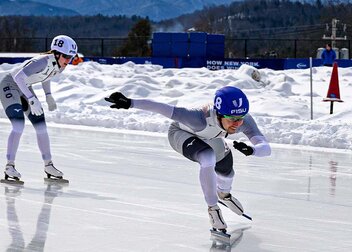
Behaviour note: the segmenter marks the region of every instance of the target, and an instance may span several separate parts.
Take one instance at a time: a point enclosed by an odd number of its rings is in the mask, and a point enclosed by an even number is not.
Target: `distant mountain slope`
[[[137,0],[133,1],[119,0],[37,0],[28,1],[22,0],[18,0],[8,1],[0,0],[0,7],[1,15],[13,15],[15,11],[19,15],[45,15],[46,11],[50,15],[72,15],[78,14],[83,15],[94,15],[98,14],[109,15],[123,15],[130,16],[135,15],[144,17],[147,16],[152,20],[159,20],[172,18],[184,14],[199,10],[206,6],[213,5],[229,4],[235,0]],[[34,2],[42,4],[35,7],[33,4]],[[55,6],[52,11],[47,11],[51,6]],[[71,14],[68,10],[72,10]]]
[[[58,15],[67,16],[79,15],[79,13],[71,9],[61,7],[57,7],[50,5],[46,3],[40,3],[32,1],[24,0],[0,0],[0,16],[15,15],[20,15],[24,16],[31,15],[42,16],[40,15],[47,16],[54,16]]]

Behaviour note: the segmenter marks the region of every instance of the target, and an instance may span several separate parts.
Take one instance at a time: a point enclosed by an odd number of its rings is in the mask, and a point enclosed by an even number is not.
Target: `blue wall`
[[[220,34],[209,34],[202,32],[180,33],[156,32],[158,33],[153,33],[152,46],[152,56],[156,58],[161,57],[178,57],[183,58],[187,57],[191,58],[195,57],[208,58],[210,57],[215,58],[224,58],[225,44],[225,36]]]

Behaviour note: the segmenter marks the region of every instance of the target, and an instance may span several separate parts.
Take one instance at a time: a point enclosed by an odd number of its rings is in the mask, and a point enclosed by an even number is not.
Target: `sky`
[[[351,68],[338,68],[339,84],[342,103],[334,103],[334,113],[330,115],[330,102],[322,102],[327,95],[332,69],[331,67],[313,67],[313,120],[311,120],[310,69],[276,71],[268,69],[259,69],[261,81],[257,82],[250,77],[254,67],[243,65],[237,70],[230,69],[213,71],[203,68],[166,69],[158,65],[138,65],[130,62],[120,65],[104,65],[94,62],[85,62],[76,66],[69,65],[63,72],[52,80],[52,93],[58,105],[58,109],[52,112],[48,112],[43,91],[40,84],[34,85],[34,89],[44,108],[47,122],[58,124],[79,125],[122,130],[132,130],[148,132],[166,133],[171,120],[157,114],[137,109],[121,110],[110,109],[104,98],[114,92],[119,91],[131,98],[143,98],[185,107],[196,107],[212,102],[216,90],[226,85],[232,85],[242,89],[248,97],[250,102],[250,107],[249,111],[255,119],[260,129],[271,144],[283,144],[298,147],[311,147],[328,148],[343,151],[352,150],[352,113],[350,102],[352,98]],[[12,69],[17,65],[3,64],[0,67],[0,76]],[[240,133],[230,137],[234,139],[248,141],[244,134]],[[1,105],[0,112],[0,120],[7,120]]]

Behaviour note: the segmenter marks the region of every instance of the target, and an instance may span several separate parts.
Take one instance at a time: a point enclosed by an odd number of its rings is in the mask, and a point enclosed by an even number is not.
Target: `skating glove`
[[[253,154],[254,150],[253,148],[242,142],[240,142],[234,141],[233,144],[234,148],[243,153],[244,155],[249,156]]]
[[[55,101],[52,95],[51,94],[47,94],[49,95],[46,95],[46,100],[48,107],[49,111],[53,111],[57,109],[57,106]]]
[[[28,99],[28,103],[30,107],[31,111],[32,114],[38,116],[42,115],[44,113],[40,102],[34,95],[33,97],[32,97]]]
[[[125,109],[129,109],[131,106],[131,99],[130,99],[126,97],[121,93],[120,92],[116,92],[112,94],[107,98],[104,99],[109,102],[114,103],[114,104],[109,107],[113,108],[120,109],[122,108]]]

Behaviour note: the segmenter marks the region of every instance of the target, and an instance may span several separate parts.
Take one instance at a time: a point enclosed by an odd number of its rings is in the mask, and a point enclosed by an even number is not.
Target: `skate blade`
[[[211,228],[210,233],[211,231],[211,235],[210,239],[213,241],[215,241],[225,245],[231,246],[231,235],[227,233],[221,232],[223,231],[213,230]]]
[[[67,184],[69,183],[69,180],[65,179],[61,178],[63,179],[55,178],[44,178],[44,182],[49,184],[49,183],[53,184],[51,183]]]
[[[244,226],[240,226],[235,229],[231,231],[226,231],[228,232],[224,233],[220,231],[211,229],[211,235],[210,239],[213,241],[213,245],[221,244],[220,245],[220,246],[231,247],[236,246],[241,240],[243,236],[245,230],[252,228],[250,227],[252,226],[245,225]]]
[[[246,218],[252,221],[252,217],[251,217],[248,215],[244,213],[239,214],[238,212],[237,214]],[[217,202],[229,209],[229,207],[227,205],[220,201]]]
[[[0,182],[1,183],[12,185],[23,185],[24,183],[23,181],[19,180],[5,179],[1,179]]]

